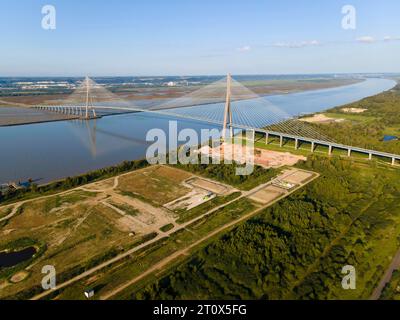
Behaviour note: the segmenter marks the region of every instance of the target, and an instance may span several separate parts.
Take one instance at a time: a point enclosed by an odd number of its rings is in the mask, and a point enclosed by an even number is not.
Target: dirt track
[[[197,217],[192,220],[182,224],[171,230],[166,232],[160,233],[153,239],[135,247],[93,268],[86,271],[81,274],[62,283],[56,286],[55,290],[59,290],[68,286],[80,280],[85,278],[102,269],[162,239],[167,238],[173,233],[186,228],[190,225],[239,200],[244,197],[248,197],[269,185],[270,181],[255,188],[250,191],[244,192],[238,197],[228,202],[216,207],[209,211]],[[259,208],[248,214],[213,231],[211,233],[189,246],[164,259],[150,269],[151,270],[155,270],[167,264],[180,255],[186,253],[197,245],[222,231],[255,215],[262,210],[301,188],[305,184],[301,184],[300,186],[276,199],[272,202]],[[26,203],[59,195],[67,194],[77,190],[81,190],[95,192],[106,192],[112,190],[118,186],[119,177],[132,173],[128,172],[114,178],[114,183],[112,187],[107,187],[103,189],[92,189],[91,186],[95,186],[97,182],[93,183],[56,194],[41,197],[27,200],[15,203],[13,211],[8,216],[1,219],[0,222],[6,219],[10,219],[17,212],[17,208]],[[105,296],[105,298],[111,297],[144,276],[148,274],[149,270],[145,274],[131,280],[121,287],[117,288]],[[32,300],[38,300],[43,298],[50,294],[52,290],[41,293],[33,297]],[[315,175],[315,177],[306,183],[310,182],[318,177],[320,175]]]

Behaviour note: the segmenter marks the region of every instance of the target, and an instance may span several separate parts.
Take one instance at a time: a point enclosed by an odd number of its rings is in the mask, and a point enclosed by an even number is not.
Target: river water
[[[12,181],[24,181],[31,179],[40,184],[69,176],[73,176],[92,170],[117,164],[125,160],[144,159],[149,143],[145,141],[147,132],[154,128],[160,128],[168,132],[168,122],[173,117],[157,115],[153,113],[135,113],[110,116],[88,122],[75,120],[43,123],[10,127],[0,127],[0,184]],[[390,89],[396,85],[395,81],[384,79],[370,78],[363,82],[341,87],[281,95],[272,95],[265,98],[270,102],[290,115],[322,111],[332,107],[354,102]],[[178,129],[191,128],[198,131],[204,128],[210,128],[214,126],[196,121],[178,120]]]

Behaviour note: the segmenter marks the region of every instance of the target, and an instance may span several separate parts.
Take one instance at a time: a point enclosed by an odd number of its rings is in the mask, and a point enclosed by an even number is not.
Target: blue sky
[[[1,45],[0,52],[0,76],[38,76],[57,75],[64,76],[160,75],[223,74],[229,71],[234,74],[338,73],[365,72],[400,72],[400,1],[396,0],[278,0],[83,0],[0,0],[0,15]],[[57,13],[56,29],[52,31],[41,29],[42,7],[47,4],[54,5]],[[341,26],[343,5],[352,4],[357,9],[357,26],[355,30],[344,30]]]

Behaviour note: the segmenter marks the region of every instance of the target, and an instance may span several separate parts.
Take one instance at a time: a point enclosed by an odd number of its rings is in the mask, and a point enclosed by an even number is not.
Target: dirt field
[[[170,167],[153,166],[147,168],[79,188],[66,194],[51,196],[21,204],[15,213],[0,230],[0,246],[24,238],[33,239],[38,245],[45,245],[45,252],[39,257],[25,270],[20,270],[8,279],[0,279],[1,292],[0,297],[10,295],[24,288],[28,288],[40,283],[41,267],[46,264],[55,265],[58,274],[82,265],[99,256],[103,255],[111,250],[129,248],[140,240],[142,236],[153,234],[166,225],[171,225],[172,230],[176,225],[177,214],[161,206],[166,201],[175,199],[190,192],[192,188],[183,186],[183,182],[193,175]],[[0,214],[5,215],[11,211],[8,207],[0,208]]]
[[[346,119],[340,119],[330,118],[323,114],[315,114],[314,116],[310,117],[303,118],[299,119],[301,121],[311,123],[329,123],[338,122],[342,122]]]
[[[313,176],[313,174],[309,172],[295,169],[291,169],[293,170],[288,171],[288,175],[287,175],[282,179],[281,180],[291,183],[295,184],[299,184],[303,183],[309,179]]]
[[[285,193],[286,191],[283,189],[273,186],[268,186],[255,193],[251,196],[249,198],[254,201],[258,202],[262,204],[266,204],[274,200]]]
[[[167,199],[176,200],[180,194],[182,199],[189,199],[190,205],[194,206],[210,200],[215,195],[212,191],[228,194],[237,190],[229,186],[198,177],[178,169],[162,166],[153,166],[55,195],[45,196],[39,199],[29,200],[14,204],[12,214],[0,229],[0,246],[6,247],[11,241],[20,241],[23,237],[35,242],[35,247],[42,248],[40,254],[31,261],[29,265],[14,271],[6,276],[0,274],[0,298],[12,296],[21,291],[37,286],[42,278],[41,268],[45,265],[54,265],[58,274],[63,274],[66,279],[73,278],[79,268],[79,276],[90,274],[89,270],[99,268],[120,257],[128,257],[129,253],[142,248],[163,236],[168,235],[203,217],[197,216],[184,224],[177,224],[178,214],[161,205]],[[264,204],[268,204],[289,191],[274,186],[269,183],[268,185],[262,185],[230,201],[235,201],[240,198],[253,196],[255,200]],[[303,175],[308,172],[293,169],[284,171],[278,178],[302,181],[313,174]],[[220,203],[203,213],[208,215],[221,209],[226,203]],[[149,240],[143,241],[144,237],[152,236]],[[189,183],[194,180],[195,186]],[[168,229],[162,229],[168,225]]]
[[[12,275],[11,282],[0,278],[0,285],[5,287],[0,293],[0,297],[10,295],[24,288],[28,288],[40,283],[42,266],[48,264],[55,266],[58,274],[77,266],[81,265],[93,258],[103,254],[113,248],[120,247],[128,247],[138,240],[138,237],[130,237],[128,233],[118,220],[120,216],[111,209],[104,206],[100,203],[106,195],[89,193],[84,191],[75,191],[62,196],[55,196],[40,200],[34,200],[21,206],[20,212],[8,220],[7,224],[0,228],[0,246],[24,238],[32,239],[40,245],[46,245],[45,252],[26,269],[30,271],[26,278],[22,277],[22,273]]]
[[[138,195],[155,204],[163,205],[176,199],[190,192],[190,189],[181,185],[184,180],[192,176],[188,173],[165,166],[152,166],[150,167],[120,178],[117,190],[123,193],[129,192],[134,195]]]
[[[357,108],[343,108],[340,110],[346,113],[362,113],[368,110],[369,109]]]
[[[206,146],[199,149],[200,153],[211,155],[219,155],[215,157],[221,159],[223,158],[236,161],[240,163],[247,163],[252,160],[255,164],[261,166],[265,168],[278,168],[284,166],[292,166],[298,162],[302,160],[306,160],[306,157],[292,154],[288,152],[281,152],[255,148],[253,150],[237,144],[233,145],[224,143],[219,147],[214,148],[210,148]]]
[[[262,188],[258,192],[253,193],[248,197],[252,200],[260,203],[264,205],[269,203],[273,201],[283,195],[286,194],[295,188],[305,183],[316,175],[312,172],[301,170],[302,169],[290,168],[292,169],[285,170],[278,176],[272,180],[270,184]]]
[[[207,179],[203,178],[196,177],[192,177],[182,182],[182,185],[192,190],[183,196],[171,202],[164,205],[167,208],[171,210],[181,210],[179,209],[189,210],[194,208],[200,205],[213,199],[217,196],[225,196],[237,190],[230,186]]]
[[[171,202],[164,205],[168,209],[173,211],[178,210],[189,210],[198,206],[216,197],[216,195],[210,192],[200,188],[193,188],[189,193]]]
[[[232,192],[232,188],[229,187],[222,184],[218,183],[208,180],[195,177],[185,182],[189,184],[194,187],[198,187],[209,191],[220,195],[224,195],[229,193]]]
[[[11,277],[10,281],[14,283],[17,283],[22,281],[29,276],[29,273],[25,271],[22,271],[17,273]]]

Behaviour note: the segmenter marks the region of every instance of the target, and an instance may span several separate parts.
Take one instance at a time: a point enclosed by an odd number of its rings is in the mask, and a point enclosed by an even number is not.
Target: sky
[[[136,76],[159,75],[221,75],[230,72],[234,74],[284,74],[400,72],[400,1],[396,0],[278,0],[83,0],[0,0],[0,26],[1,36],[0,59],[0,76]],[[42,7],[51,4],[56,10],[55,29],[47,30],[42,27]],[[343,17],[342,8],[346,5],[352,5],[356,11],[355,29],[342,28]]]

